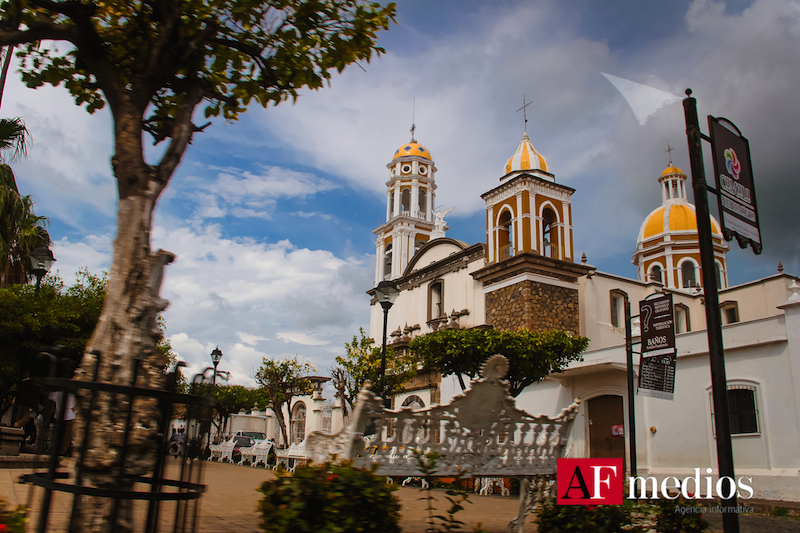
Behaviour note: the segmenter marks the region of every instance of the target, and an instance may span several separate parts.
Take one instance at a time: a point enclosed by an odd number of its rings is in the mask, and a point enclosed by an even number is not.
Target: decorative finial
[[[784,268],[781,262],[779,260],[778,267],[778,272],[781,273],[784,271]]]
[[[668,166],[671,167],[673,166],[672,161],[672,157],[671,153],[673,150],[670,145],[669,140],[668,142],[668,149],[664,152],[669,154],[669,162]]]
[[[685,92],[685,94],[689,97],[691,97],[692,92],[691,88],[687,88]]]
[[[411,143],[416,143],[416,141],[414,135],[416,127],[415,122],[415,96],[412,101],[412,125],[410,130],[411,134]]]
[[[586,252],[584,252],[581,257],[581,262],[582,264],[586,264],[587,262],[587,257],[585,253]]]
[[[526,103],[526,98],[524,94],[523,99],[523,106],[517,110],[517,112],[522,111],[523,111],[524,119],[524,125],[525,133],[527,133],[527,124],[526,107],[532,104],[532,102],[528,103]]]

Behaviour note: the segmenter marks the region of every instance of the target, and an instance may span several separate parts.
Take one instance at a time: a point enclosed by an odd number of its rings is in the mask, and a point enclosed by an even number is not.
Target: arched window
[[[512,214],[510,210],[504,210],[501,214],[498,220],[498,235],[499,257],[502,260],[514,256],[514,238],[512,224]]]
[[[443,294],[443,280],[436,280],[430,283],[428,295],[428,321],[441,317],[444,313]]]
[[[721,267],[719,263],[715,261],[715,276],[718,290],[719,289],[724,288],[723,284],[722,283],[722,278]]]
[[[417,240],[415,243],[415,252],[422,248],[427,242],[424,240]]]
[[[678,333],[683,333],[690,332],[691,330],[690,314],[688,306],[680,303],[674,304],[675,332]]]
[[[659,265],[655,265],[651,268],[650,275],[650,281],[655,281],[663,283],[663,279],[662,270]]]
[[[297,443],[302,442],[305,438],[306,410],[305,404],[302,402],[297,402],[293,408],[292,413],[292,418],[290,430],[290,437],[291,443]]]
[[[426,218],[427,208],[427,196],[425,188],[420,188],[418,197],[419,215],[422,218]]]
[[[393,256],[392,249],[392,243],[386,244],[383,260],[383,278],[385,279],[392,275],[392,257]]]
[[[548,207],[543,211],[542,215],[543,233],[542,254],[547,257],[558,258],[557,248],[558,244],[558,234],[556,226],[557,218],[554,211]]]
[[[425,407],[425,403],[419,396],[415,395],[411,395],[404,400],[402,404],[403,407],[411,406],[414,409],[421,409]]]
[[[411,188],[405,188],[401,190],[401,212],[410,213],[411,209]]]
[[[394,217],[396,214],[394,211],[395,197],[395,193],[393,190],[390,195],[390,206],[389,208],[390,218]]]
[[[695,270],[695,264],[691,261],[686,261],[682,263],[681,268],[682,288],[690,288],[698,286],[697,281]]]

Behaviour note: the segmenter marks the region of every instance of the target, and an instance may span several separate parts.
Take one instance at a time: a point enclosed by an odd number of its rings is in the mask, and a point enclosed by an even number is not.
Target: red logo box
[[[562,505],[621,505],[623,501],[623,482],[624,476],[623,459],[606,458],[598,459],[557,459],[557,504]]]

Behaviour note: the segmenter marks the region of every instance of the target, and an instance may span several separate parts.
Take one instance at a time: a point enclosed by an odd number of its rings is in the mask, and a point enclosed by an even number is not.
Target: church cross
[[[526,103],[525,94],[523,97],[523,106],[518,109],[517,112],[522,111],[523,111],[525,132],[527,132],[527,119],[526,110],[527,106],[531,105],[532,103],[533,102]]]
[[[669,165],[671,168],[672,164],[672,157],[671,152],[675,149],[672,149],[668,140],[668,149],[664,152],[669,154]]]

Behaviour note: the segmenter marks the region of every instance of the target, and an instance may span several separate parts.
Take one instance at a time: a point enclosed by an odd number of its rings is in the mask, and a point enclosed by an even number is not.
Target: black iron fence
[[[164,391],[136,386],[141,370],[141,361],[133,360],[130,381],[127,385],[97,382],[101,360],[100,354],[94,351],[95,363],[91,382],[72,379],[75,364],[64,358],[60,359],[49,353],[38,354],[47,361],[47,375],[32,378],[32,383],[46,393],[56,391],[59,397],[56,403],[58,412],[47,416],[42,425],[43,430],[37,440],[39,454],[49,445],[48,470],[22,476],[21,481],[44,489],[36,531],[42,533],[48,531],[53,492],[73,494],[69,531],[73,531],[79,517],[82,496],[105,498],[113,500],[111,515],[108,522],[112,531],[121,502],[127,500],[147,501],[146,521],[133,529],[147,533],[167,532],[181,533],[196,532],[199,500],[205,489],[202,480],[203,454],[192,454],[192,443],[201,443],[198,449],[203,450],[202,443],[207,439],[214,399],[176,392],[177,370],[167,375],[167,386]],[[115,477],[115,487],[131,486],[123,483],[133,481],[133,488],[129,490],[118,488],[100,488],[86,484],[85,465],[93,422],[93,414],[99,393],[117,396],[127,404],[127,416],[123,430],[122,445],[112,470]],[[159,408],[157,426],[151,429],[156,438],[151,475],[131,477],[125,475],[127,463],[132,460],[129,456],[134,401],[149,397],[157,401]],[[82,437],[75,440],[81,444],[77,454],[74,475],[59,469],[59,455],[67,425],[64,420],[70,394],[76,394],[80,390],[87,391],[88,405],[82,406]],[[165,475],[166,459],[169,443],[169,425],[174,405],[186,405],[186,444],[177,474],[168,479]],[[175,502],[174,511],[164,512],[163,502]],[[194,382],[208,380],[205,375],[210,369],[194,378]],[[51,430],[50,418],[55,420]]]

